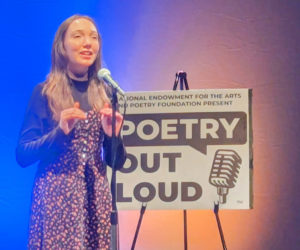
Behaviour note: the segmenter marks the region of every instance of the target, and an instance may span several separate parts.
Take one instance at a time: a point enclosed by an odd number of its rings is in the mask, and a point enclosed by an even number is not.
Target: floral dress
[[[30,165],[34,158],[39,158],[40,162],[34,184],[33,190],[28,245],[28,249],[110,249],[110,229],[111,195],[106,174],[106,165],[103,158],[109,162],[111,157],[109,149],[110,141],[102,130],[100,114],[94,110],[88,110],[86,119],[77,122],[73,130],[66,136],[57,126],[51,129],[42,136],[28,139],[28,129],[26,129],[26,118],[21,131],[17,151],[17,160],[23,166]],[[125,152],[123,144],[119,138],[117,167],[122,166],[125,160]],[[35,147],[34,142],[38,143],[39,151]],[[42,138],[47,134],[51,138]],[[39,119],[43,121],[41,112]],[[77,95],[73,93],[75,101]],[[35,109],[31,102],[31,108]],[[37,140],[43,139],[42,143]]]

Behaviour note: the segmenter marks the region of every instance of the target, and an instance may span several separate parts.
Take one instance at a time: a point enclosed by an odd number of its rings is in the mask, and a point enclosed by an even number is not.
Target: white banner
[[[252,207],[252,162],[251,89],[206,89],[202,90],[152,92],[135,92],[126,94],[127,108],[122,134],[128,155],[123,169],[117,173],[117,196],[118,208],[123,210],[140,209],[142,203],[147,202],[147,209],[212,209],[215,202],[220,202],[220,209],[248,209]],[[124,99],[120,97],[119,101],[121,113],[124,107]]]

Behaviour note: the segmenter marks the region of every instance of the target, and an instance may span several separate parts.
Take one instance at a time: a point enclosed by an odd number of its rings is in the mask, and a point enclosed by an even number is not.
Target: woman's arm
[[[68,138],[59,126],[54,124],[48,110],[47,98],[41,94],[42,88],[42,84],[38,84],[35,88],[31,97],[25,113],[25,116],[20,133],[16,150],[16,160],[22,167],[26,167],[34,163],[47,157],[53,157],[63,150],[63,144]],[[54,126],[50,127],[51,120]]]
[[[112,164],[114,153],[115,155],[116,159],[115,160],[115,167],[117,170],[123,167],[124,162],[125,164],[126,156],[126,151],[122,140],[120,136],[118,137],[117,138],[117,142],[116,151],[115,153],[114,151],[112,155],[111,148],[112,142],[111,137],[105,134],[103,145],[104,151],[104,155],[106,163],[110,166],[112,166]]]

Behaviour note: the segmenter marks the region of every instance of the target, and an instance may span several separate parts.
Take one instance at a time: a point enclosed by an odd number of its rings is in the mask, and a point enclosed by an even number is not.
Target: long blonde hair
[[[64,21],[59,27],[55,35],[51,53],[51,69],[49,75],[47,76],[46,83],[43,88],[42,93],[46,95],[48,99],[48,104],[53,114],[53,119],[59,122],[61,111],[67,108],[73,107],[74,103],[67,75],[67,68],[68,60],[64,46],[64,40],[66,32],[69,26],[74,20],[83,18],[88,20],[94,24],[97,29],[97,27],[93,19],[87,16],[73,15]],[[102,108],[105,102],[109,102],[103,82],[98,80],[97,75],[98,70],[101,68],[101,38],[98,31],[98,38],[100,47],[94,63],[89,67],[88,72],[89,85],[88,90],[88,101],[91,107],[95,108],[98,112]]]

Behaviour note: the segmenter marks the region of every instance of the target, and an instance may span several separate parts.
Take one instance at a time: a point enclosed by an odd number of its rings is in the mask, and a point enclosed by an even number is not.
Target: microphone
[[[123,97],[125,94],[125,92],[119,87],[118,83],[114,81],[109,70],[105,68],[103,68],[98,71],[97,76],[99,80],[103,80],[109,85],[113,88],[117,90],[117,92],[121,94]]]
[[[214,158],[209,179],[210,184],[217,187],[217,192],[219,196],[219,202],[222,204],[226,203],[226,197],[228,193],[228,189],[234,187],[238,176],[240,165],[242,161],[239,155],[233,150],[217,150]]]

